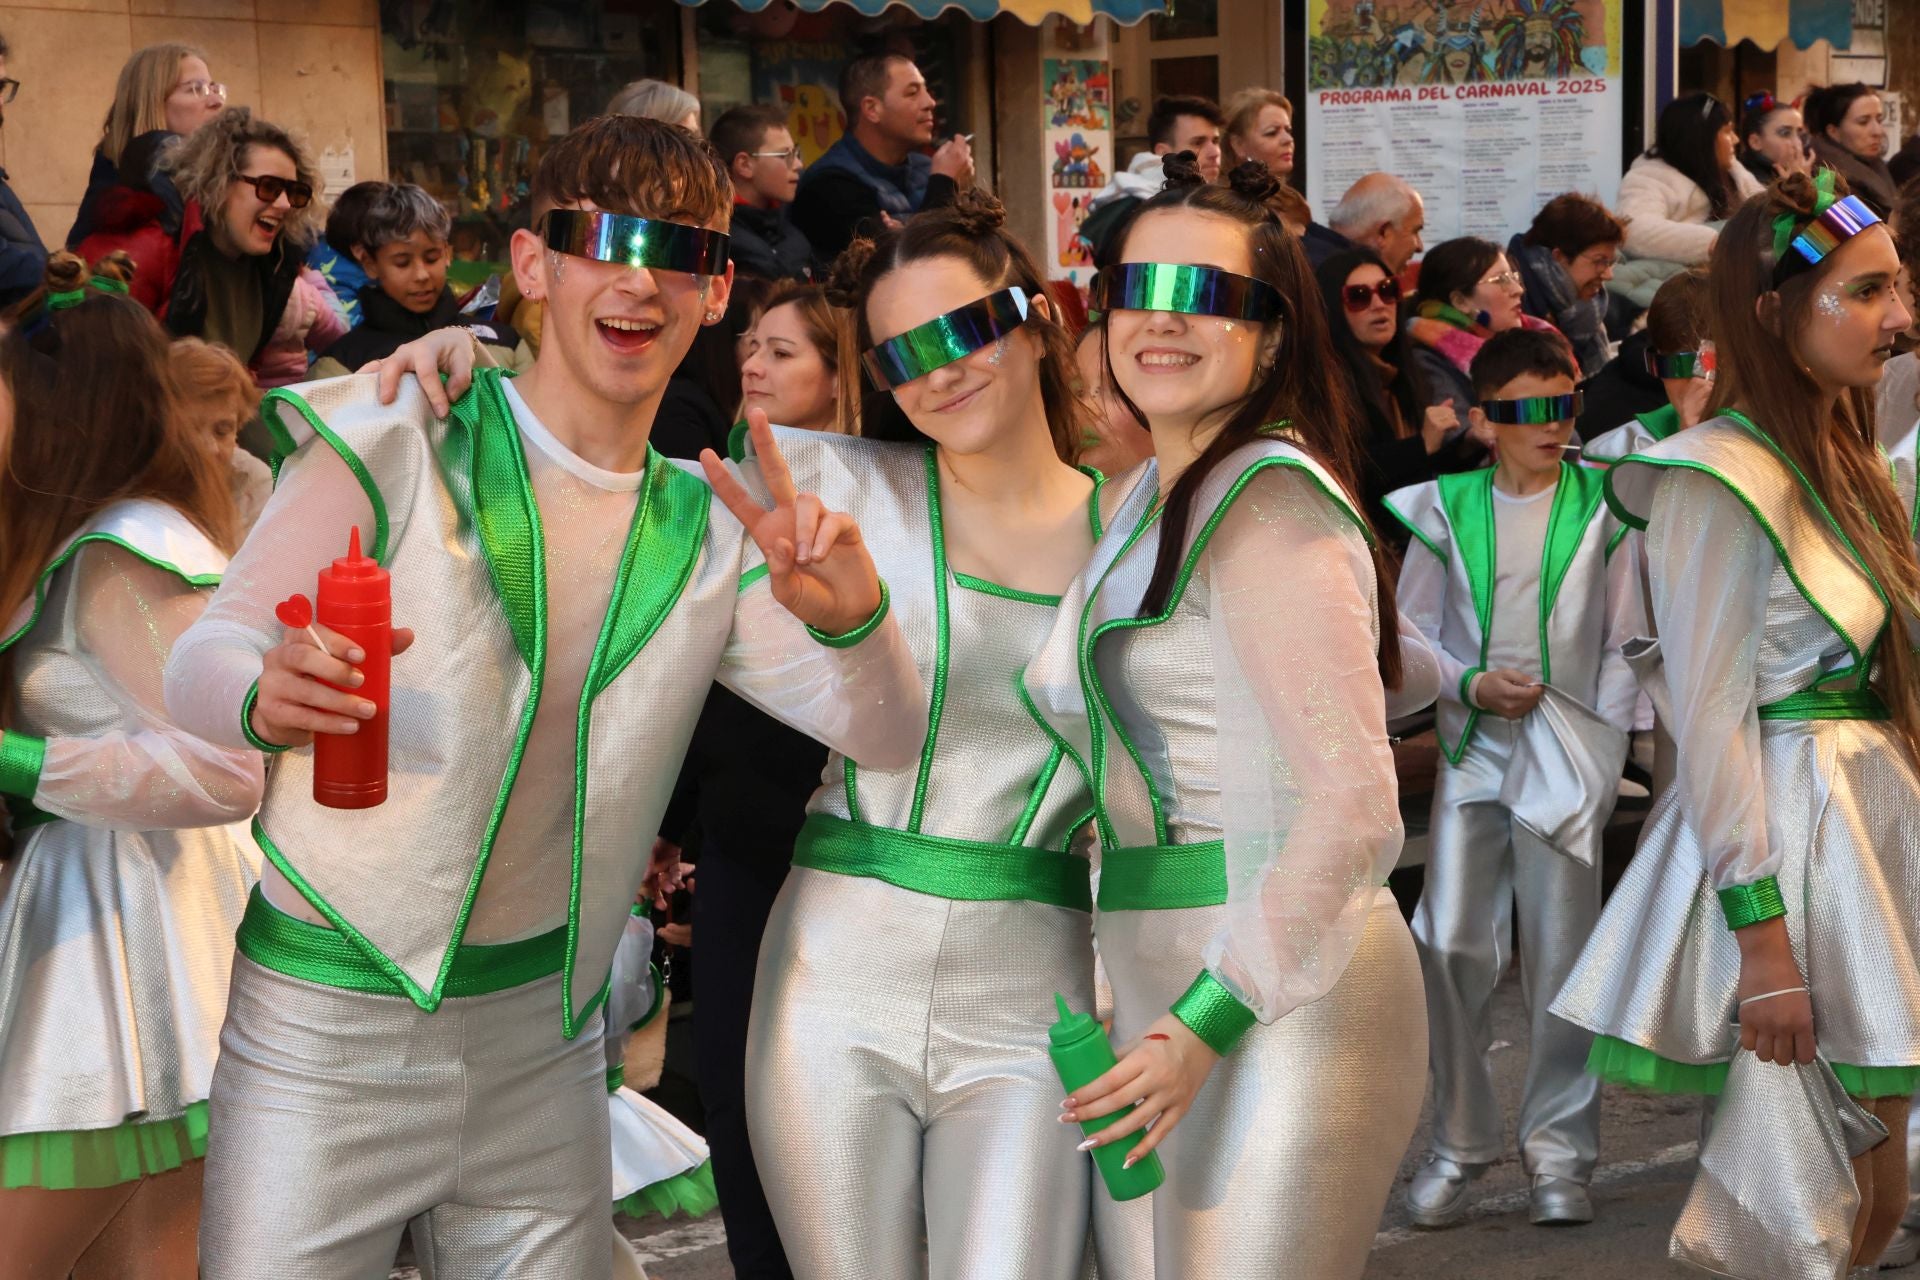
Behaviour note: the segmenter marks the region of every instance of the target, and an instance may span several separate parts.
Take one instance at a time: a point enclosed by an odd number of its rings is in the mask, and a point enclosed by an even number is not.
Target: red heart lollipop
[[[284,625],[291,628],[305,628],[311,625],[313,618],[313,607],[311,601],[304,594],[296,593],[277,605],[275,609],[276,618]]]

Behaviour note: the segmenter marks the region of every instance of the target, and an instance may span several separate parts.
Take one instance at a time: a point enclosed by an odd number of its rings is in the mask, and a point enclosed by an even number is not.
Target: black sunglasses
[[[236,176],[236,181],[251,185],[259,199],[264,203],[271,205],[284,193],[291,209],[305,208],[312,200],[314,193],[311,185],[303,181],[285,179],[276,175],[242,175]]]
[[[1367,310],[1376,294],[1384,304],[1396,305],[1401,297],[1401,289],[1398,281],[1388,276],[1374,285],[1346,285],[1343,290],[1344,305],[1349,312],[1357,313]]]

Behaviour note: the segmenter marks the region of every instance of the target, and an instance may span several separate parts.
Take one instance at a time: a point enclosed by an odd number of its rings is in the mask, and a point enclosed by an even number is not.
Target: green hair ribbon
[[[1855,196],[1838,196],[1835,191],[1835,172],[1823,168],[1815,177],[1816,197],[1813,215],[1803,223],[1794,213],[1780,213],[1773,218],[1774,282],[1776,286],[1800,271],[1818,264],[1844,243],[1868,227],[1881,222],[1881,218]]]
[[[129,289],[124,281],[95,273],[82,288],[64,291],[51,292],[46,296],[45,305],[48,311],[57,311],[77,306],[84,302],[89,288],[102,293],[129,296]]]

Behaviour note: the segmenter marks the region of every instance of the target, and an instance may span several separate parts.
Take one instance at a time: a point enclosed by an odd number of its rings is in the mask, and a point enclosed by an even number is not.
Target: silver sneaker
[[[1920,1227],[1903,1224],[1896,1232],[1878,1260],[1877,1268],[1884,1271],[1907,1267],[1920,1260]]]
[[[1456,1225],[1465,1217],[1469,1204],[1469,1187],[1484,1171],[1483,1167],[1462,1165],[1444,1157],[1433,1154],[1411,1180],[1406,1199],[1412,1221],[1418,1226],[1437,1229]]]
[[[1587,1186],[1571,1179],[1547,1175],[1537,1175],[1532,1180],[1529,1199],[1529,1219],[1533,1225],[1570,1225],[1590,1223],[1594,1218],[1594,1212]]]

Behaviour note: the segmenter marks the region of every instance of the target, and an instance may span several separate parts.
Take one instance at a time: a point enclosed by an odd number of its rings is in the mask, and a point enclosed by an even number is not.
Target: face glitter
[[[998,368],[1004,361],[1008,347],[1008,337],[1003,334],[995,340],[992,350],[987,358],[987,362],[990,367]]]
[[[1024,323],[1029,313],[1029,300],[1023,288],[1012,286],[926,322],[875,345],[861,356],[868,373],[879,388],[896,388],[965,357],[1007,335]]]
[[[1848,308],[1834,289],[1825,289],[1816,294],[1812,304],[1814,311],[1832,323],[1843,323],[1848,317]]]

